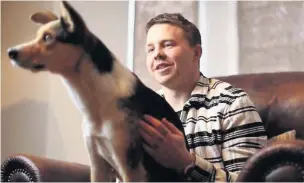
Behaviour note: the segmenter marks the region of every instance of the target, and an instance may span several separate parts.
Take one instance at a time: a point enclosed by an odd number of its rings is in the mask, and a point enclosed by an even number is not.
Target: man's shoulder
[[[208,99],[210,97],[224,97],[228,96],[229,97],[236,98],[242,96],[247,96],[247,93],[241,88],[239,88],[227,82],[214,78],[209,78],[209,89],[207,95]]]

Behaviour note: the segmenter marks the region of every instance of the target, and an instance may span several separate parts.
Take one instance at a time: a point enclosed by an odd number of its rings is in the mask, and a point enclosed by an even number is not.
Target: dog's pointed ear
[[[51,21],[57,20],[58,18],[55,14],[49,11],[40,11],[42,12],[37,12],[31,15],[30,18],[33,21],[40,24],[45,24]]]
[[[86,29],[86,26],[82,18],[72,6],[66,1],[63,1],[59,4],[61,4],[61,15],[60,20],[62,27],[66,30],[71,33],[76,32],[81,32],[86,31],[83,29]]]

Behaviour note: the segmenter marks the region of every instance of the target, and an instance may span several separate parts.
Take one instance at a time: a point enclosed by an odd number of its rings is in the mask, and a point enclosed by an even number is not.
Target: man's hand
[[[183,133],[179,131],[176,127],[164,118],[160,121],[152,116],[144,115],[146,121],[140,121],[140,127],[141,125],[140,133],[146,143],[143,144],[143,148],[159,163],[165,167],[170,168],[175,168],[178,172],[182,172],[187,165],[191,164],[193,157],[189,151],[187,150],[184,138]]]

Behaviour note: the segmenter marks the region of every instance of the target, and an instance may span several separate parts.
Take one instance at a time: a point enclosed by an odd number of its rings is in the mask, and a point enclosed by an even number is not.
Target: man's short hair
[[[160,14],[153,18],[147,23],[145,28],[147,33],[152,26],[156,24],[162,24],[166,23],[175,25],[179,27],[183,30],[188,41],[190,45],[190,46],[194,46],[198,44],[201,45],[201,35],[196,25],[189,21],[185,18],[179,13],[162,13],[164,14]]]

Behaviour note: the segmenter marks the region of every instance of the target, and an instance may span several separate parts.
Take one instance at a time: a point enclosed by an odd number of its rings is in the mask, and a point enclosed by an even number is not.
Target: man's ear
[[[30,19],[36,23],[43,24],[45,24],[51,21],[57,20],[58,18],[55,14],[49,11],[44,11],[40,12],[37,12],[31,15]]]
[[[194,55],[196,61],[197,59],[199,63],[202,53],[202,49],[201,45],[197,44],[196,46],[195,44],[194,51]]]
[[[60,20],[61,24],[66,31],[70,33],[78,32],[79,33],[84,33],[82,32],[86,31],[86,26],[82,18],[72,6],[66,1],[62,1],[60,4],[61,11],[61,15]]]

